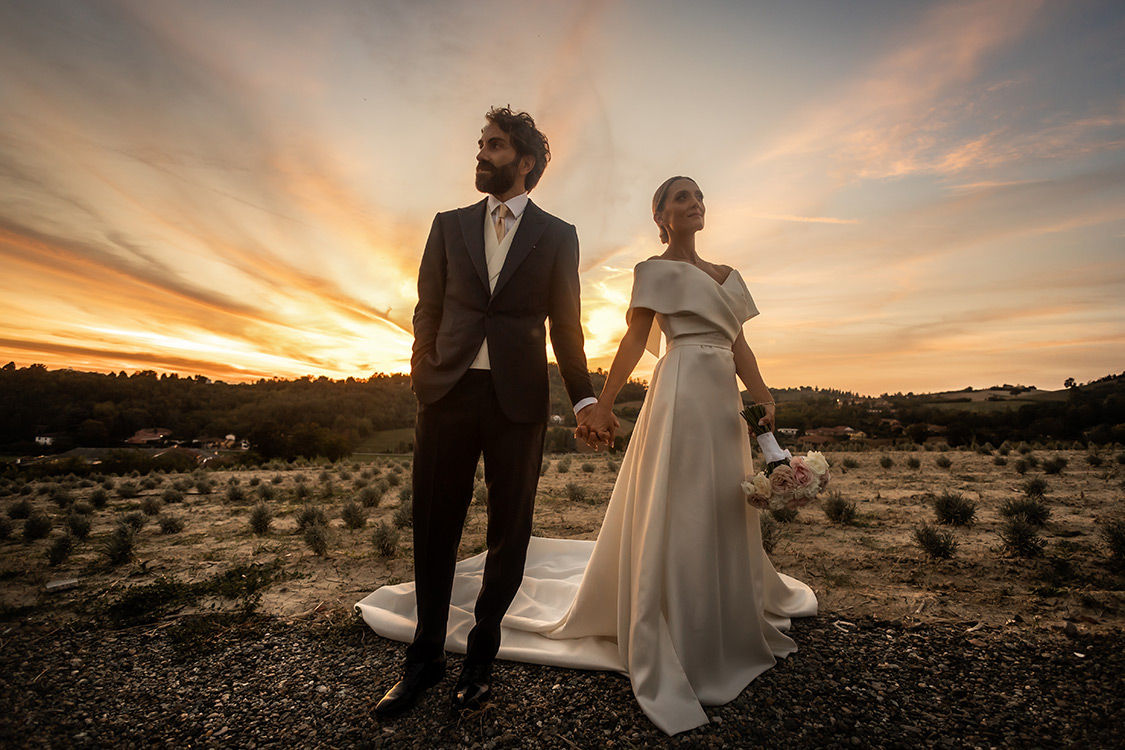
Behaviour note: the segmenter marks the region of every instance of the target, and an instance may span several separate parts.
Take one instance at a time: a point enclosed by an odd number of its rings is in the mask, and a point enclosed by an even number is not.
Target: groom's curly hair
[[[493,107],[486,114],[487,121],[496,125],[511,138],[512,143],[520,157],[529,155],[534,157],[535,164],[524,180],[528,192],[536,186],[551,157],[547,137],[538,129],[532,116],[525,112],[515,112],[507,107]]]

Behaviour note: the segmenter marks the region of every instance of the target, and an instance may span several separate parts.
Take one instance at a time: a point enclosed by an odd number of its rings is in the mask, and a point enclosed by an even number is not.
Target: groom
[[[471,206],[437,214],[420,262],[411,377],[418,403],[413,466],[413,529],[418,625],[406,655],[405,675],[375,706],[377,715],[395,714],[413,706],[425,690],[440,681],[445,671],[444,643],[457,552],[479,458],[483,453],[488,500],[487,557],[463,668],[451,698],[455,710],[477,707],[490,696],[492,663],[500,645],[500,623],[521,584],[549,410],[545,322],[549,319],[552,346],[568,393],[577,414],[580,434],[590,434],[589,443],[612,441],[612,435],[587,424],[595,400],[583,351],[578,270],[578,240],[574,227],[540,209],[528,198],[550,159],[548,143],[529,114],[498,107],[488,111],[479,144],[475,185],[487,198]]]

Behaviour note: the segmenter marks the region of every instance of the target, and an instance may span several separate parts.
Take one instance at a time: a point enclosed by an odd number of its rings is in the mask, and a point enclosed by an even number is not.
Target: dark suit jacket
[[[593,395],[583,348],[578,270],[578,241],[575,227],[543,211],[529,200],[493,291],[490,295],[483,237],[487,200],[474,205],[436,214],[422,258],[418,283],[419,301],[413,317],[414,341],[411,364],[412,386],[421,404],[431,404],[447,394],[468,369],[487,336],[491,371],[498,399],[505,416],[516,422],[547,421],[550,404],[544,322],[549,319],[551,341],[571,402]]]

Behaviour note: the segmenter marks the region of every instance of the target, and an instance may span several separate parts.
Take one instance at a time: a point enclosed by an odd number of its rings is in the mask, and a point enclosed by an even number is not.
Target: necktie
[[[503,240],[506,235],[507,231],[506,217],[511,214],[510,210],[505,204],[501,203],[495,211],[495,217],[494,226],[498,243]]]

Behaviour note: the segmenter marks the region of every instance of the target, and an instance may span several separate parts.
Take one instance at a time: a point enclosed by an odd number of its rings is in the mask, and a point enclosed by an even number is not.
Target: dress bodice
[[[659,344],[661,332],[667,338],[669,348],[687,342],[711,343],[729,346],[737,339],[743,323],[759,313],[739,271],[733,270],[721,284],[706,272],[690,263],[660,259],[649,259],[638,264],[634,270],[634,282],[627,320],[635,307],[646,308],[655,311],[657,325],[650,331],[646,348],[658,357],[661,353]]]

